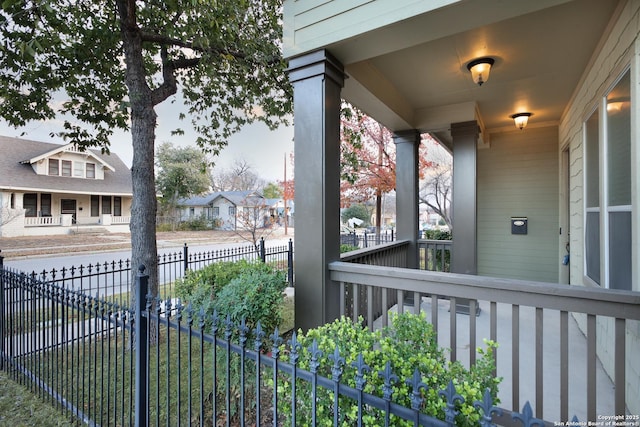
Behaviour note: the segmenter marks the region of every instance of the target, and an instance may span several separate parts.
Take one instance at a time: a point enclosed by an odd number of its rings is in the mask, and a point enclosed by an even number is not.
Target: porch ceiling
[[[483,1],[465,1],[376,30],[333,45],[329,49],[344,64],[348,76],[343,93],[345,98],[393,130],[400,130],[412,128],[435,133],[446,140],[450,123],[479,118],[487,133],[516,129],[509,115],[519,112],[531,112],[530,126],[557,124],[611,20],[619,10],[617,0],[540,1],[518,0],[507,1],[487,0]],[[486,55],[496,59],[489,79],[481,88],[474,84],[466,67],[469,61]]]

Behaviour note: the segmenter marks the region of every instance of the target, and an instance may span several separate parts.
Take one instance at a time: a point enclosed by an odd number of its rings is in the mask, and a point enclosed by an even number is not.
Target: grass
[[[19,384],[14,381],[4,372],[0,372],[0,425],[5,426],[20,427],[25,426],[39,426],[43,427],[56,426],[71,426],[74,424],[62,414],[33,393],[26,387]]]
[[[126,423],[129,416],[129,385],[131,378],[122,372],[129,372],[131,360],[127,348],[128,334],[120,332],[117,347],[108,344],[109,340],[95,340],[91,352],[86,344],[73,346],[59,352],[57,356],[41,361],[40,375],[50,382],[62,381],[60,392],[95,418]],[[197,413],[191,414],[192,419],[182,418],[187,415],[186,407],[199,404],[198,382],[203,374],[205,390],[211,390],[212,385],[211,364],[206,362],[206,368],[201,374],[197,357],[200,352],[201,341],[192,339],[193,366],[189,366],[188,338],[182,333],[180,337],[181,346],[179,359],[176,345],[178,337],[175,331],[171,331],[171,349],[167,358],[166,338],[167,328],[162,327],[160,346],[151,346],[150,351],[150,366],[152,370],[149,400],[152,420],[158,418],[164,422],[180,414],[185,425],[197,418]],[[49,402],[39,398],[31,390],[16,383],[4,373],[0,374],[0,426],[62,426],[73,425],[63,413],[57,412]],[[278,329],[283,333],[294,329],[294,297],[284,297],[282,310],[283,321]],[[108,371],[111,392],[107,393],[107,382],[97,381],[85,390],[82,378],[103,378]],[[172,394],[181,389],[182,409],[178,409],[176,395],[167,403],[166,389],[172,390]],[[211,396],[205,395],[205,416],[210,417],[212,413]],[[207,362],[211,361],[211,344],[205,344],[203,349]],[[253,362],[248,362],[248,382],[255,371]],[[185,373],[192,371],[194,384],[190,388]],[[110,395],[113,402],[111,408],[107,410],[106,396],[102,398],[104,394]],[[269,408],[269,398],[263,404],[263,408]],[[17,388],[20,392],[15,392],[4,387]],[[157,378],[153,373],[157,368],[160,374]],[[177,375],[178,364],[183,375]],[[87,372],[79,369],[86,364]],[[111,360],[103,365],[100,360]],[[156,397],[155,390],[160,390],[160,395]],[[189,405],[189,394],[194,402]],[[266,369],[263,375],[270,376]],[[223,407],[225,402],[218,401]],[[172,372],[169,378],[167,372]],[[156,407],[161,411],[156,413]]]

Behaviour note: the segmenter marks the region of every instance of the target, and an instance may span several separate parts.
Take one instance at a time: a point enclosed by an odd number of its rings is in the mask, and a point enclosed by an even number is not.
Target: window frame
[[[41,193],[40,196],[40,215],[38,216],[45,216],[49,217],[52,216],[52,194],[50,193]]]
[[[100,196],[96,195],[91,195],[90,202],[90,211],[91,209],[90,216],[93,217],[99,217],[100,215]]]
[[[48,175],[53,176],[59,176],[60,172],[60,166],[59,159],[55,159],[49,158],[48,161],[48,172],[47,170]],[[51,167],[54,166],[55,164],[55,167]]]
[[[23,207],[25,210],[25,217],[38,217],[38,193],[25,193],[23,196]]]
[[[72,177],[73,175],[73,162],[69,160],[61,160],[61,165],[60,170],[61,176],[66,177]]]
[[[612,287],[611,281],[610,238],[612,227],[610,217],[612,213],[629,212],[632,218],[637,207],[633,205],[633,194],[631,198],[631,205],[611,205],[609,184],[612,178],[609,163],[609,154],[611,147],[609,139],[610,130],[609,125],[608,98],[620,82],[627,77],[633,82],[631,65],[627,64],[616,76],[603,93],[599,95],[594,109],[590,110],[583,122],[583,135],[582,142],[583,148],[583,243],[583,281],[593,286],[605,289],[622,289],[618,287]],[[598,189],[598,206],[590,206],[588,195],[592,186],[589,182],[589,175],[592,164],[589,158],[587,123],[595,112],[598,116],[598,131],[597,135],[598,171],[597,181]],[[590,268],[589,241],[593,241],[593,237],[588,226],[588,217],[589,213],[598,213],[598,222],[597,226],[599,261],[599,281],[594,280],[588,273]],[[633,146],[634,140],[633,127],[630,122],[629,137],[629,144]],[[629,95],[632,113],[633,106],[638,100],[633,98],[633,90],[631,89]],[[633,261],[636,256],[632,252],[630,269],[634,270]],[[633,288],[633,271],[629,271],[631,279],[631,290],[638,290]],[[628,179],[633,192],[633,178],[631,174]],[[630,235],[634,233],[632,220],[631,225]],[[631,244],[631,252],[637,250]],[[629,158],[630,165],[633,166],[633,160]]]
[[[101,212],[104,216],[105,214],[110,215],[112,214],[112,197],[110,196],[104,196],[104,194],[101,198],[101,205],[102,203]]]
[[[95,179],[96,177],[96,164],[94,163],[87,162],[85,165],[85,177],[89,179]]]
[[[84,178],[85,176],[85,163],[80,161],[73,161],[73,177],[80,178]]]

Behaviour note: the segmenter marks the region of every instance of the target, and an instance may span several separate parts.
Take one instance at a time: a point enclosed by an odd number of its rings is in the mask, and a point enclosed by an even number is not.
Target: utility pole
[[[283,192],[284,210],[283,214],[284,218],[284,234],[288,236],[288,223],[287,200],[287,175],[286,170],[287,156],[285,152],[284,157],[284,179]]]

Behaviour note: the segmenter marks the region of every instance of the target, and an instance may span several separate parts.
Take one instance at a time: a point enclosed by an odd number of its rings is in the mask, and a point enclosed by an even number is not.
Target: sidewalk
[[[41,256],[57,254],[67,254],[77,252],[98,252],[128,249],[131,247],[129,233],[105,233],[97,235],[86,234],[45,236],[9,237],[0,238],[0,255],[7,259],[21,257]],[[158,232],[156,236],[158,248],[181,246],[185,243],[191,245],[226,243],[250,243],[250,237],[245,233],[244,238],[234,231],[211,230],[193,231]],[[293,238],[293,228],[289,227],[287,235],[284,235],[284,228],[277,228],[265,236],[265,240],[288,238]]]

